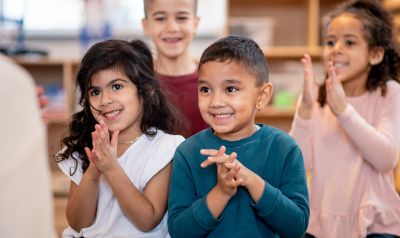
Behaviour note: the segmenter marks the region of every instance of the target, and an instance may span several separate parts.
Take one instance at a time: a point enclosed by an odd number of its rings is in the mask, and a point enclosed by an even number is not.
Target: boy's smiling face
[[[152,0],[146,12],[146,18],[142,20],[143,27],[145,35],[150,35],[155,45],[160,56],[170,58],[176,58],[187,52],[187,49],[193,37],[197,33],[197,29],[199,18],[195,16],[195,0]]]
[[[199,74],[198,88],[199,108],[203,119],[215,130],[215,135],[224,140],[234,141],[249,137],[256,131],[254,123],[257,107],[261,108],[266,105],[269,100],[272,93],[272,85],[269,83],[265,83],[259,87],[256,87],[256,78],[243,70],[243,68],[234,62],[224,63],[210,61],[203,64],[200,69]]]

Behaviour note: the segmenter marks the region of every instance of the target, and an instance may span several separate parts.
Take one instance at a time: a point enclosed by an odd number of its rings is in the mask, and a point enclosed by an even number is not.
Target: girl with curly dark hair
[[[100,235],[110,237],[130,237],[146,233],[150,237],[165,237],[167,231],[165,215],[167,208],[167,199],[172,160],[176,147],[185,139],[181,136],[171,135],[182,128],[179,112],[174,108],[161,88],[155,76],[152,53],[144,43],[138,40],[130,42],[119,40],[109,40],[93,45],[83,57],[77,76],[77,88],[81,90],[80,104],[84,109],[73,115],[70,125],[70,135],[63,139],[65,147],[56,160],[60,168],[71,180],[71,184],[66,213],[69,226],[64,232],[62,237],[92,237]]]
[[[290,134],[295,138],[303,153],[306,170],[312,170],[310,185],[310,221],[306,236],[325,237],[393,237],[400,236],[400,198],[394,188],[393,171],[397,163],[400,143],[400,54],[395,36],[393,18],[378,0],[351,0],[340,5],[325,18],[325,43],[323,59],[328,75],[324,84],[318,88],[312,68],[311,59],[307,54],[302,60],[304,71],[304,85]]]

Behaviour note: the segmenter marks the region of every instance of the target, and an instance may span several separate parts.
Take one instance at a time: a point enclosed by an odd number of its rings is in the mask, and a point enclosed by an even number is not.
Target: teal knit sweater
[[[260,124],[261,128],[250,137],[237,141],[229,141],[223,140],[213,135],[211,128],[202,131],[183,142],[177,149],[174,157],[169,194],[168,209],[168,227],[171,237],[185,238],[194,237],[248,237],[252,238],[265,237],[274,237],[301,238],[306,231],[310,213],[309,209],[306,176],[303,159],[300,149],[292,137],[278,129]],[[237,152],[237,158],[242,164],[265,180],[266,184],[263,194],[256,204],[245,187],[239,186],[236,193],[230,200],[218,219],[214,218],[207,206],[206,195],[217,185],[217,173],[215,164],[201,169],[200,164],[208,157],[200,154],[200,149],[219,149],[223,144],[226,148],[226,154]]]

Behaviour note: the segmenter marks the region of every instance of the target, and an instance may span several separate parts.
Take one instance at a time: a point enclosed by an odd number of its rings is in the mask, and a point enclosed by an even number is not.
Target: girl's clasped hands
[[[93,149],[91,150],[87,147],[85,147],[85,151],[89,159],[90,163],[88,169],[89,173],[91,174],[93,179],[99,179],[102,173],[106,176],[114,171],[119,165],[117,159],[117,152],[118,136],[119,132],[118,130],[114,132],[110,141],[110,137],[109,132],[104,122],[100,120],[100,123],[95,125],[95,131],[91,132],[92,136]]]

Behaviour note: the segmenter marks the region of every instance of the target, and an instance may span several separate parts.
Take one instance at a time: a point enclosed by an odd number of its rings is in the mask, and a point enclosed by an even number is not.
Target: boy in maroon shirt
[[[184,137],[189,137],[209,127],[204,121],[200,113],[198,106],[198,88],[197,84],[198,78],[197,65],[192,59],[189,53],[189,45],[197,31],[199,19],[196,15],[197,0],[144,0],[145,17],[142,22],[145,35],[150,35],[156,47],[158,54],[156,64],[157,77],[165,88],[169,92],[171,100],[188,120],[189,128],[189,133],[183,133]]]

